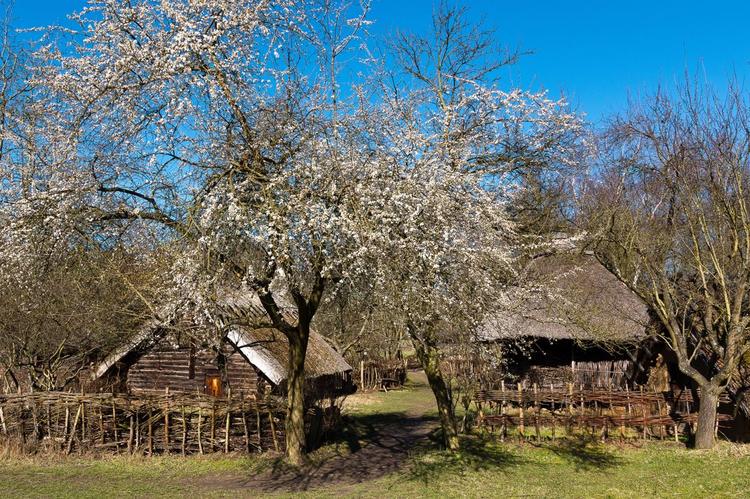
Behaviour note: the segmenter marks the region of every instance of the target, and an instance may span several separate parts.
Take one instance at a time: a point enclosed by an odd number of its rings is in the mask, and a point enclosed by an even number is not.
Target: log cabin
[[[261,399],[269,395],[284,395],[287,374],[288,343],[285,336],[268,324],[267,316],[259,301],[252,294],[246,293],[240,297],[224,298],[220,304],[220,319],[216,327],[202,326],[177,313],[168,314],[173,318],[168,324],[164,321],[152,321],[143,328],[141,332],[113,352],[94,368],[93,377],[99,390],[134,393],[159,391],[203,393],[217,397],[238,396]],[[309,340],[305,368],[307,395],[313,399],[335,397],[353,393],[352,368],[328,343],[322,335],[312,330]],[[293,311],[285,309],[284,314],[289,321],[297,321]]]

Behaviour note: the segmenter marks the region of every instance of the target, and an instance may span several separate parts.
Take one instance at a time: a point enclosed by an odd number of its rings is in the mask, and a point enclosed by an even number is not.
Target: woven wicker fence
[[[79,394],[64,392],[38,392],[19,395],[0,395],[0,443],[30,452],[42,449],[67,453],[94,451],[126,452],[150,455],[175,453],[184,454],[222,452],[261,452],[269,450],[282,451],[284,443],[284,411],[280,404],[241,398],[219,399],[198,394],[168,393],[131,395],[102,393],[92,394]]]
[[[564,432],[584,431],[599,435],[604,439],[616,436],[620,438],[676,438],[691,430],[691,425],[697,421],[697,407],[689,390],[680,393],[647,391],[642,388],[637,390],[595,389],[576,388],[573,383],[545,388],[534,385],[527,387],[523,385],[503,385],[500,390],[489,390],[477,392],[475,400],[479,409],[478,425],[500,433],[501,438],[505,438],[512,428],[520,438],[535,437],[540,440],[542,433],[553,438]],[[717,425],[721,422],[731,419],[729,415],[719,414]]]

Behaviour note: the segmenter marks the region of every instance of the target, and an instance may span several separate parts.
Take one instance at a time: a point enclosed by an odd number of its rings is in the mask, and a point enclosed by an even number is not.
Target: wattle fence
[[[126,452],[133,454],[202,454],[216,452],[245,452],[282,451],[284,444],[284,410],[279,404],[242,398],[215,398],[199,394],[161,393],[131,395],[104,393],[82,394],[63,392],[38,392],[28,394],[0,395],[0,445],[26,452],[45,450],[68,453],[94,451]]]
[[[501,439],[505,439],[511,431],[521,439],[532,437],[539,439],[583,431],[602,438],[672,438],[679,439],[680,435],[691,432],[691,427],[697,420],[697,406],[689,390],[680,393],[647,391],[642,388],[638,390],[594,389],[577,388],[570,384],[542,388],[535,384],[530,387],[503,384],[499,390],[488,390],[477,392],[475,400],[479,409],[478,424],[481,428],[499,433]],[[719,414],[716,432],[721,422],[731,419],[729,415]]]

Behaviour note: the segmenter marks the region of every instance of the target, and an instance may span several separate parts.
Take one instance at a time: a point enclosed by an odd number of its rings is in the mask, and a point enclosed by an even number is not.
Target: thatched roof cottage
[[[566,382],[596,386],[608,385],[621,386],[630,382],[646,368],[637,359],[639,348],[647,337],[649,318],[646,304],[632,292],[590,254],[560,253],[537,257],[530,262],[525,271],[525,279],[532,284],[529,289],[517,290],[517,304],[510,313],[488,319],[479,333],[480,341],[504,344],[509,347],[504,350],[510,373],[521,379],[542,384]]]
[[[149,391],[198,392],[216,396],[225,396],[230,392],[237,396],[262,397],[270,393],[284,395],[287,376],[288,343],[285,336],[269,325],[267,316],[258,299],[247,292],[240,297],[225,297],[218,307],[221,312],[220,328],[215,331],[206,331],[184,316],[172,314],[171,326],[155,321],[149,324],[138,334],[104,359],[94,370],[94,377],[102,388],[138,392]],[[305,367],[309,396],[317,398],[350,393],[355,389],[351,377],[352,367],[328,343],[321,335],[313,331],[310,336]],[[293,310],[283,312],[290,321],[297,321]]]

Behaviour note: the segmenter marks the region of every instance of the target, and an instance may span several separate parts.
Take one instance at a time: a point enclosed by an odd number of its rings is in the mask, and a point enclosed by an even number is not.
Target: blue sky
[[[711,2],[693,0],[569,1],[467,0],[473,16],[496,28],[502,44],[534,52],[506,72],[507,83],[533,89],[546,88],[554,95],[565,94],[579,111],[584,111],[594,123],[625,106],[629,97],[653,91],[659,84],[670,86],[688,70],[693,74],[697,71],[715,85],[722,86],[734,73],[746,86],[750,84],[750,39],[747,25],[750,18],[750,2],[718,0]],[[375,0],[371,17],[376,21],[372,30],[383,36],[397,28],[418,32],[427,29],[434,4],[433,0]],[[63,21],[67,12],[82,8],[85,0],[15,0],[15,26],[20,27],[38,26]]]

